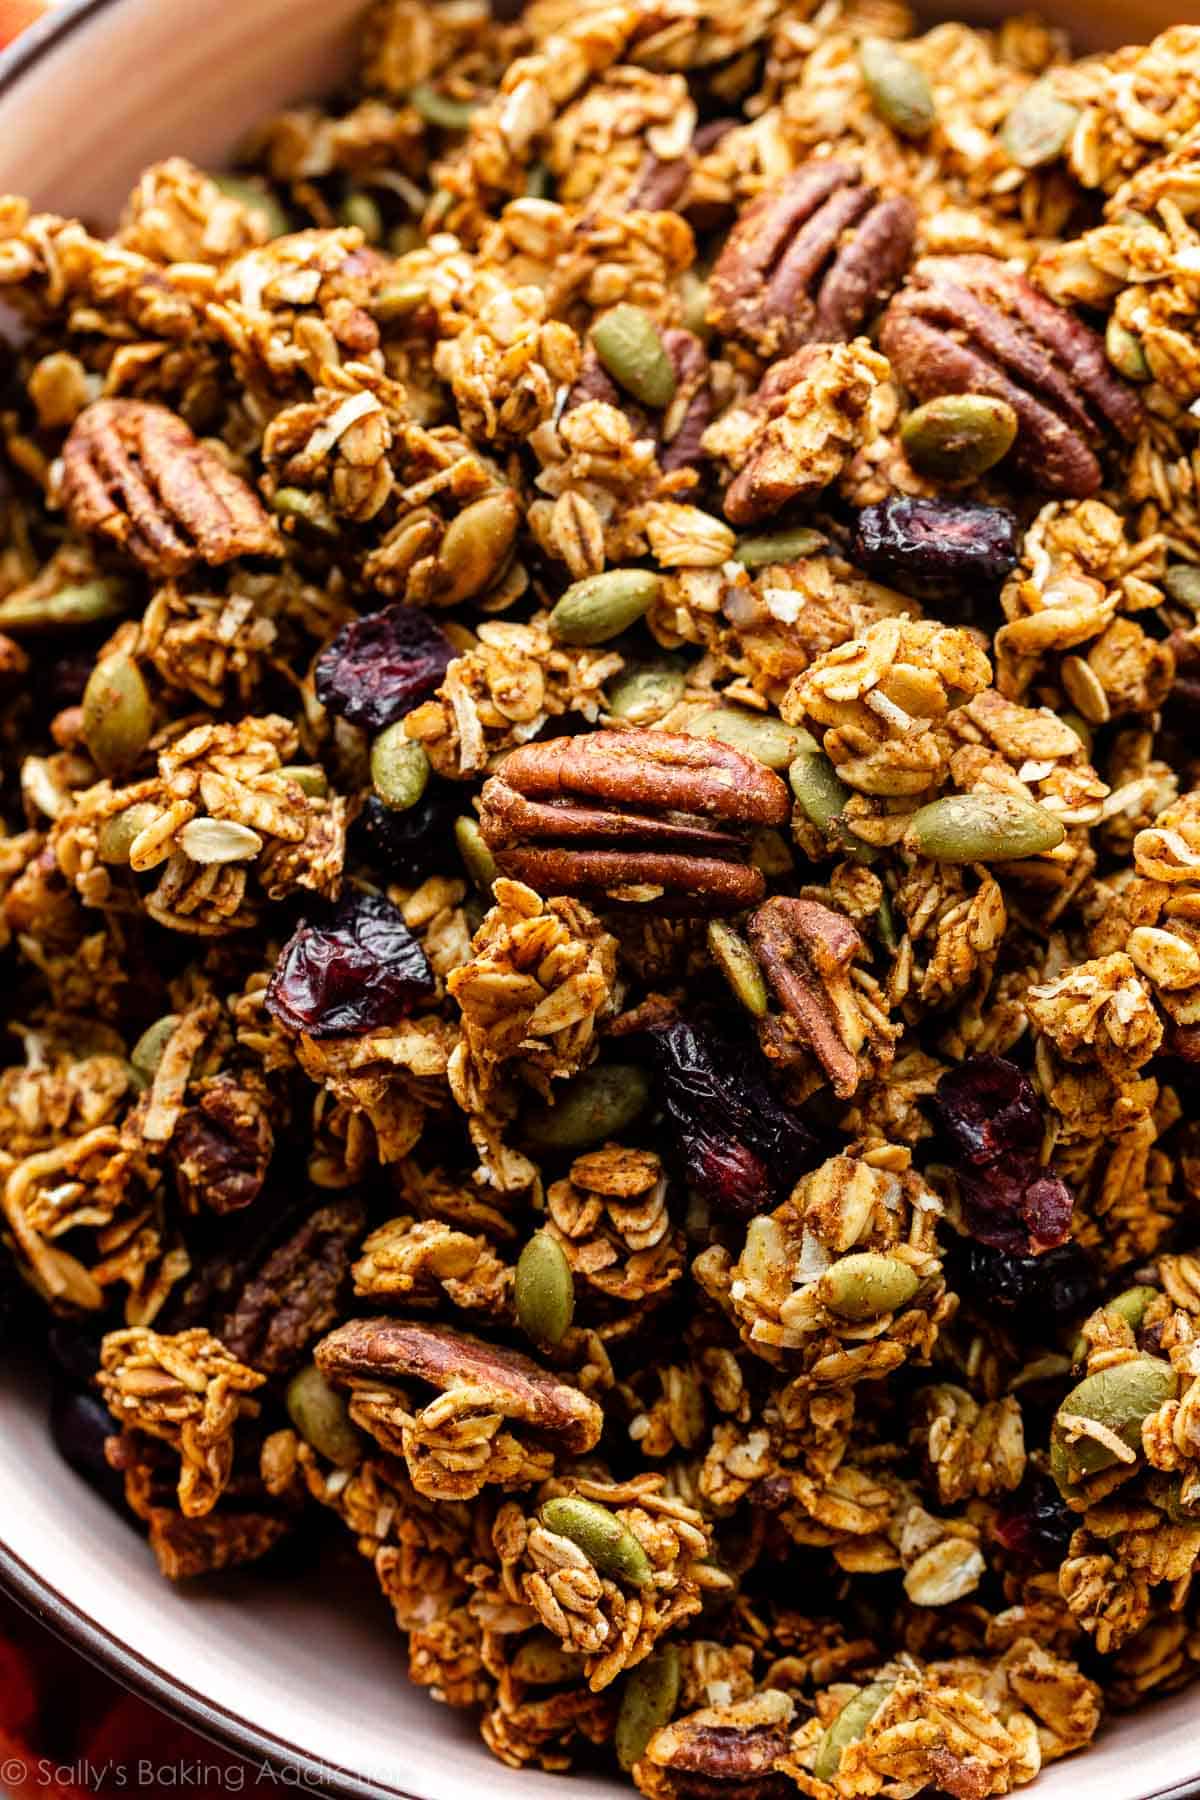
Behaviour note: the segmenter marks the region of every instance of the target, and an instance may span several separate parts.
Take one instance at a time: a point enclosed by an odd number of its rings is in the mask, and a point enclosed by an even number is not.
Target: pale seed
[[[1178,1379],[1172,1366],[1162,1358],[1140,1355],[1098,1370],[1084,1379],[1062,1400],[1051,1433],[1051,1470],[1064,1493],[1073,1484],[1115,1464],[1119,1459],[1113,1447],[1087,1435],[1071,1438],[1059,1418],[1094,1420],[1135,1452],[1141,1448],[1142,1421],[1177,1393]]]
[[[372,743],[370,755],[371,778],[378,797],[389,808],[396,811],[408,810],[420,800],[426,788],[430,773],[429,759],[422,745],[407,735],[403,719],[383,729]]]
[[[270,238],[286,235],[290,229],[290,222],[284,209],[272,193],[249,180],[232,174],[222,173],[210,176],[214,183],[223,193],[237,200],[249,210],[260,213]]]
[[[1125,1290],[1106,1303],[1105,1310],[1115,1313],[1135,1331],[1141,1326],[1147,1308],[1158,1295],[1158,1290],[1148,1285],[1136,1285]]]
[[[763,1018],[767,1011],[767,991],[759,966],[748,943],[735,929],[723,921],[714,919],[707,925],[707,942],[711,954],[738,1000],[754,1017]]]
[[[84,740],[95,763],[104,775],[121,776],[135,764],[148,744],[153,728],[153,709],[149,691],[137,663],[127,654],[119,652],[98,662],[87,682],[82,703]]]
[[[485,494],[463,509],[448,525],[437,553],[437,603],[447,605],[457,604],[477,596],[494,583],[503,572],[511,555],[522,513],[512,490],[504,487]]]
[[[679,281],[682,323],[685,328],[702,339],[708,336],[710,329],[708,318],[709,288],[707,281],[693,269],[685,271]]]
[[[860,1739],[895,1688],[895,1681],[881,1680],[870,1684],[851,1697],[827,1728],[819,1741],[813,1766],[814,1777],[829,1783],[838,1772],[843,1750]]]
[[[560,1496],[545,1502],[540,1511],[541,1522],[551,1531],[577,1545],[600,1573],[643,1588],[652,1582],[653,1572],[644,1548],[630,1529],[609,1509],[598,1503],[575,1496]]]
[[[179,1023],[179,1014],[168,1014],[154,1022],[141,1034],[129,1054],[129,1061],[135,1072],[148,1083],[153,1079],[165,1048]]]
[[[614,1736],[614,1744],[619,1765],[626,1773],[640,1760],[651,1737],[671,1720],[677,1707],[681,1685],[680,1657],[678,1647],[669,1643],[661,1647],[630,1671],[625,1678]]]
[[[681,699],[686,687],[686,675],[678,666],[663,662],[626,669],[608,688],[608,712],[614,716],[639,725],[651,724],[664,716]]]
[[[526,176],[525,191],[527,197],[542,200],[550,199],[554,185],[552,173],[544,162],[539,161],[530,166]]]
[[[262,850],[262,838],[252,828],[236,822],[205,817],[190,820],[180,831],[178,841],[181,849],[194,861],[204,866],[251,860]]]
[[[271,499],[272,510],[280,517],[294,519],[306,529],[323,538],[336,538],[340,536],[339,526],[322,497],[308,490],[285,486],[276,490]]]
[[[841,816],[851,797],[851,790],[842,782],[829,758],[822,750],[801,751],[790,765],[788,775],[793,794],[805,816],[822,832],[839,836],[854,860],[865,863],[874,860],[877,853],[873,847],[861,841],[842,822]]]
[[[114,865],[127,865],[133,840],[159,816],[159,809],[150,802],[141,802],[128,807],[104,821],[98,832],[97,847],[102,862]]]
[[[384,322],[409,315],[424,305],[429,297],[428,284],[416,280],[392,284],[383,288],[371,303],[371,310],[375,317]]]
[[[1001,143],[1010,160],[1025,169],[1037,168],[1058,158],[1067,148],[1081,115],[1077,108],[1057,95],[1050,82],[1043,80],[1032,83],[1009,112],[1000,134]]]
[[[533,1148],[573,1150],[589,1147],[621,1133],[642,1113],[650,1097],[647,1077],[637,1065],[608,1064],[595,1065],[557,1087],[555,1104],[540,1103],[529,1110],[524,1119],[524,1135]]]
[[[943,481],[968,481],[976,478],[997,464],[1011,448],[1017,434],[1018,420],[1015,410],[1004,401],[977,394],[950,394],[939,396],[914,410],[906,419],[901,429],[901,442],[910,463],[919,472]]]
[[[761,827],[751,832],[749,843],[749,859],[752,865],[769,878],[785,876],[795,867],[795,859],[782,833],[773,827]]]
[[[341,225],[360,228],[368,244],[377,245],[383,240],[383,221],[378,205],[371,195],[361,190],[354,190],[346,196],[338,210],[338,220]]]
[[[1105,347],[1108,360],[1121,375],[1133,382],[1144,382],[1150,379],[1151,371],[1140,339],[1113,316],[1108,321],[1105,336]]]
[[[345,1400],[328,1382],[315,1364],[310,1363],[296,1373],[287,1384],[284,1404],[298,1434],[321,1455],[338,1467],[351,1468],[361,1460],[363,1453],[363,1439],[351,1421]]]
[[[773,770],[785,770],[802,753],[819,753],[815,740],[802,728],[790,726],[771,716],[729,707],[718,707],[705,710],[690,720],[686,729],[691,734],[724,742]]]
[[[1163,584],[1166,592],[1174,600],[1200,612],[1200,565],[1178,563],[1167,569]]]
[[[910,1265],[895,1257],[867,1250],[841,1257],[819,1278],[818,1289],[821,1300],[832,1311],[853,1321],[866,1321],[897,1310],[911,1300],[920,1285],[920,1279]]]
[[[305,795],[311,798],[323,798],[328,794],[329,788],[328,778],[324,769],[319,765],[283,765],[279,770],[279,774],[295,783]]]
[[[859,46],[859,61],[863,79],[874,109],[881,119],[902,137],[916,140],[925,137],[935,122],[936,110],[931,88],[923,71],[890,41],[879,38],[865,38]]]
[[[1062,722],[1080,739],[1089,761],[1092,753],[1093,735],[1092,726],[1075,710],[1066,710],[1060,716]]]
[[[623,303],[609,310],[591,329],[591,341],[602,364],[614,381],[643,405],[655,410],[665,408],[674,396],[676,384],[675,372],[656,323],[650,314],[639,306]]]
[[[581,579],[568,588],[549,615],[548,626],[551,636],[561,642],[579,646],[589,646],[608,641],[627,629],[646,612],[659,592],[660,577],[652,572],[638,569],[613,569]]]
[[[51,594],[39,595],[17,592],[0,601],[0,630],[17,634],[92,624],[120,616],[129,610],[130,590],[125,582],[116,578],[101,578],[62,588]]]
[[[807,527],[796,527],[789,530],[741,538],[737,541],[733,554],[736,561],[746,567],[756,567],[774,564],[785,564],[814,555],[828,546],[828,539],[820,531]]]
[[[468,129],[476,108],[470,103],[458,100],[440,92],[427,83],[418,83],[408,94],[409,102],[425,121],[445,130],[460,131]]]
[[[454,832],[456,845],[465,868],[477,887],[485,893],[489,893],[497,873],[494,857],[484,838],[476,819],[465,814],[455,821]]]
[[[581,1659],[579,1654],[566,1649],[559,1640],[546,1631],[539,1631],[521,1642],[509,1664],[516,1679],[534,1685],[577,1683],[581,1674]]]
[[[890,897],[885,889],[882,895],[877,911],[877,927],[880,940],[888,950],[893,952],[898,948],[900,937]]]
[[[526,1244],[517,1263],[514,1284],[514,1300],[518,1323],[532,1342],[553,1346],[559,1345],[570,1325],[574,1309],[574,1282],[570,1266],[559,1242],[546,1231],[539,1231]]]
[[[992,792],[950,795],[921,807],[912,817],[904,841],[909,848],[936,861],[958,864],[1015,860],[1047,852],[1062,843],[1067,833],[1061,823],[1041,806],[1014,795]]]

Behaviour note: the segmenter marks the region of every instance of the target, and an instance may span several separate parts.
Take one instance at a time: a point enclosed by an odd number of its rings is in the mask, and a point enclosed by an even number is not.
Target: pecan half
[[[345,1385],[364,1384],[386,1385],[415,1379],[441,1390],[466,1387],[483,1392],[502,1415],[557,1440],[571,1454],[583,1454],[597,1443],[604,1418],[598,1406],[578,1389],[562,1381],[519,1352],[443,1326],[378,1317],[352,1320],[330,1333],[316,1348],[316,1362],[328,1379]]]
[[[522,746],[507,756],[501,773],[487,780],[482,793],[481,828],[500,871],[545,893],[600,894],[617,903],[651,904],[661,911],[735,910],[762,897],[763,875],[751,865],[741,827],[782,824],[790,812],[787,788],[776,774],[722,742],[660,732],[601,732]]]
[[[709,320],[723,335],[741,340],[766,358],[811,342],[849,340],[901,279],[911,256],[917,219],[914,203],[902,196],[881,197],[853,163],[826,159],[805,164],[753,202],[738,218],[715,265],[710,286]]]
[[[811,1052],[823,1068],[838,1099],[855,1093],[860,1077],[858,1054],[864,1039],[862,1019],[849,980],[850,965],[864,946],[858,932],[845,916],[815,901],[778,896],[764,903],[749,920],[748,932],[756,957],[782,1009],[784,1018],[766,1022],[774,1039],[785,1054],[798,1045]]]
[[[242,1284],[240,1293],[224,1317],[216,1322],[215,1333],[237,1359],[264,1374],[275,1375],[291,1370],[314,1340],[334,1322],[349,1282],[350,1265],[366,1223],[361,1201],[347,1195],[318,1208],[285,1239]]]
[[[280,555],[281,545],[275,526],[251,488],[175,414],[163,406],[134,399],[111,399],[94,402],[79,414],[64,445],[62,487],[67,513],[78,530],[109,538],[153,576],[177,576],[196,563],[221,564],[239,556]]]
[[[654,1734],[647,1745],[642,1770],[654,1770],[651,1791],[682,1800],[783,1800],[795,1791],[787,1777],[774,1768],[789,1751],[788,1723],[792,1713],[792,1701],[777,1691],[766,1689],[746,1701],[708,1709],[675,1720]]]
[[[267,1111],[260,1097],[239,1085],[231,1076],[223,1075],[214,1080],[196,1106],[188,1108],[179,1119],[170,1146],[180,1198],[187,1211],[195,1213],[205,1206],[215,1213],[227,1213],[248,1206],[261,1192],[274,1148],[274,1135]]]
[[[949,393],[976,392],[1006,401],[1017,412],[1019,428],[1012,461],[1033,484],[1051,493],[1084,498],[1100,488],[1103,473],[1096,452],[1107,426],[1127,440],[1135,439],[1143,417],[1140,400],[1109,364],[1102,341],[1075,314],[1044,297],[1022,276],[997,259],[982,255],[923,258],[915,267],[905,288],[890,302],[881,327],[880,344],[900,379],[922,400]]]
[[[637,403],[614,382],[590,345],[585,351],[579,376],[569,392],[566,412],[588,400],[600,400],[624,413],[638,438],[651,437],[655,442],[659,464],[665,473],[694,465],[699,458],[700,440],[714,413],[709,356],[701,340],[685,328],[667,328],[660,334],[675,375],[675,394],[663,413],[654,413]]]

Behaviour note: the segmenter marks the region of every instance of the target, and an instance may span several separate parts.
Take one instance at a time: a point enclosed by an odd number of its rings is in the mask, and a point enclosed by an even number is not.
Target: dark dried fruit
[[[268,1256],[256,1273],[245,1284],[228,1314],[216,1322],[216,1334],[238,1360],[272,1377],[288,1371],[297,1364],[311,1344],[336,1321],[347,1284],[351,1261],[366,1222],[363,1207],[355,1197],[342,1197],[316,1210]]]
[[[381,895],[359,894],[342,900],[325,923],[301,925],[281,953],[267,989],[266,1004],[272,1015],[289,1030],[320,1038],[380,1030],[406,1016],[414,1004],[434,994],[435,980],[422,948],[392,903]]]
[[[262,1189],[274,1147],[274,1135],[263,1101],[225,1074],[213,1081],[196,1106],[186,1109],[178,1122],[170,1147],[181,1202],[188,1211],[197,1212],[203,1205],[221,1215],[250,1205]]]
[[[56,1385],[52,1395],[50,1410],[50,1426],[53,1443],[65,1462],[114,1505],[123,1506],[124,1485],[122,1477],[108,1462],[105,1451],[106,1440],[118,1433],[120,1427],[96,1395],[64,1385]]]
[[[966,597],[981,588],[995,594],[1018,561],[1018,531],[1016,517],[1002,509],[977,503],[955,503],[929,499],[893,498],[865,508],[860,514],[853,547],[854,558],[875,577],[900,591],[921,599],[942,600]]]
[[[350,832],[350,855],[361,859],[388,880],[416,886],[434,872],[454,867],[455,856],[450,844],[454,819],[461,803],[450,786],[432,779],[416,805],[399,813],[388,807],[374,794],[368,796]]]
[[[794,1113],[786,1109],[747,1063],[745,1050],[686,1021],[679,1019],[651,1035],[659,1097],[677,1130],[677,1140],[689,1184],[718,1214],[745,1220],[780,1204],[801,1173],[813,1166],[819,1155],[815,1137]]]
[[[968,1244],[952,1273],[952,1285],[977,1312],[1003,1315],[1005,1324],[1044,1337],[1054,1326],[1078,1317],[1093,1305],[1097,1289],[1096,1277],[1084,1253],[1074,1241],[1068,1241],[1039,1255],[1016,1255],[978,1243]]]
[[[1078,1524],[1078,1516],[1067,1507],[1053,1481],[1035,1469],[1027,1474],[1020,1486],[1004,1503],[993,1524],[993,1535],[1007,1551],[1042,1568],[1057,1568],[1067,1553],[1071,1537]]]
[[[1063,1182],[1039,1165],[1044,1123],[1030,1079],[1013,1063],[1001,1057],[983,1056],[970,1059],[943,1075],[934,1097],[934,1110],[944,1137],[954,1151],[965,1225],[976,1241],[1002,1251],[1023,1255],[1061,1244],[1069,1232],[1074,1198]]]
[[[395,604],[346,624],[317,660],[314,675],[317,697],[329,711],[374,733],[402,717],[439,687],[454,652],[445,633],[425,612],[414,606]]]

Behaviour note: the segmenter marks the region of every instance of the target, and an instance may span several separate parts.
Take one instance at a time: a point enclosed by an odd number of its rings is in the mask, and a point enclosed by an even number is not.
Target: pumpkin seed
[[[370,772],[375,791],[384,805],[395,811],[408,810],[420,800],[426,788],[430,773],[430,763],[426,752],[421,744],[407,735],[404,720],[398,720],[381,731],[372,743],[370,754]]]
[[[644,614],[656,597],[660,586],[660,577],[651,571],[630,568],[608,570],[576,582],[567,589],[549,615],[548,626],[551,636],[564,643],[579,646],[590,646],[605,642],[620,634]]]
[[[1080,740],[1089,759],[1091,759],[1093,740],[1093,732],[1091,727],[1081,714],[1073,710],[1066,710],[1060,716],[1063,724],[1067,725]]]
[[[1163,581],[1164,589],[1173,600],[1200,611],[1200,565],[1178,563],[1168,569]]]
[[[138,761],[150,738],[153,726],[153,709],[148,687],[135,660],[123,651],[98,661],[86,684],[82,704],[84,740],[95,764],[105,776],[122,776]]]
[[[644,1548],[631,1530],[608,1508],[596,1502],[576,1496],[559,1496],[544,1502],[539,1516],[547,1529],[577,1545],[600,1573],[643,1588],[652,1582],[653,1572]]]
[[[1158,1290],[1148,1285],[1135,1285],[1122,1292],[1106,1303],[1104,1310],[1115,1313],[1135,1331],[1140,1328],[1146,1311],[1151,1302],[1158,1297]]]
[[[1080,1418],[1097,1422],[1131,1449],[1140,1451],[1142,1420],[1177,1393],[1178,1379],[1171,1365],[1162,1358],[1140,1355],[1098,1370],[1085,1378],[1062,1400],[1051,1431],[1051,1470],[1062,1491],[1093,1474],[1113,1466],[1119,1459],[1113,1447],[1089,1436],[1068,1437],[1068,1428],[1059,1423],[1060,1419]]]
[[[91,581],[64,587],[51,594],[39,595],[17,592],[0,601],[0,630],[17,633],[56,629],[96,623],[125,614],[129,609],[131,596],[128,584],[117,578],[99,578]]]
[[[478,888],[486,894],[490,892],[497,873],[495,862],[476,819],[465,814],[455,821],[454,832],[456,845],[467,872]]]
[[[842,822],[841,816],[851,797],[851,791],[841,780],[828,756],[819,749],[801,752],[790,765],[788,773],[793,794],[806,817],[822,832],[839,837],[854,861],[871,862],[877,853],[873,847],[860,840]]]
[[[371,310],[375,317],[385,323],[416,311],[428,300],[429,290],[426,283],[414,280],[392,284],[383,288],[371,303]]]
[[[299,1435],[319,1453],[338,1467],[351,1468],[362,1459],[364,1440],[352,1422],[344,1398],[326,1379],[313,1362],[298,1371],[288,1383],[285,1393],[286,1410]]]
[[[538,1631],[521,1643],[512,1658],[510,1666],[513,1674],[518,1680],[534,1685],[577,1683],[581,1674],[581,1655],[565,1648],[561,1642],[547,1631]]]
[[[665,408],[674,396],[676,384],[675,372],[656,323],[652,316],[639,306],[621,302],[595,323],[590,332],[591,342],[603,366],[615,382],[643,405],[656,410]]]
[[[1105,348],[1108,359],[1121,375],[1133,382],[1144,382],[1150,379],[1151,371],[1140,339],[1113,316],[1108,321],[1105,336]]]
[[[319,765],[283,765],[279,770],[280,775],[294,782],[307,797],[322,798],[328,794],[329,788],[328,778],[323,768]]]
[[[1000,133],[1001,144],[1011,161],[1025,169],[1034,169],[1055,160],[1065,152],[1081,116],[1078,109],[1058,95],[1049,81],[1041,80],[1031,84],[1009,112]]]
[[[159,808],[148,802],[140,802],[127,807],[104,821],[99,830],[97,845],[99,856],[104,863],[115,865],[128,865],[133,840],[159,816]]]
[[[675,1644],[665,1644],[635,1667],[625,1678],[614,1736],[614,1743],[619,1766],[627,1772],[640,1760],[652,1736],[672,1719],[677,1705],[681,1686],[680,1652]]]
[[[819,1297],[829,1309],[852,1321],[867,1321],[897,1310],[911,1300],[920,1285],[920,1279],[910,1265],[896,1257],[868,1250],[844,1256],[833,1263],[818,1280]]]
[[[735,545],[733,556],[738,563],[751,568],[774,564],[785,564],[817,553],[828,546],[828,539],[822,532],[809,527],[796,527],[772,533],[740,538]]]
[[[544,162],[539,161],[531,164],[526,175],[525,188],[526,197],[544,200],[551,198],[554,185],[552,172]]]
[[[900,935],[889,893],[885,890],[881,897],[877,912],[877,930],[881,941],[888,950],[893,952],[899,947]]]
[[[711,328],[707,316],[709,301],[709,286],[707,281],[693,269],[684,272],[680,279],[678,288],[681,307],[681,320],[683,327],[702,339],[708,336]]]
[[[532,1147],[544,1150],[574,1150],[586,1148],[618,1135],[640,1115],[649,1101],[649,1085],[645,1073],[635,1065],[607,1064],[595,1065],[561,1085],[554,1105],[541,1103],[529,1109],[523,1121],[524,1135]]]
[[[290,222],[284,208],[272,193],[251,180],[228,173],[221,173],[210,176],[214,183],[223,193],[237,200],[249,210],[261,214],[270,238],[286,235],[290,229]]]
[[[754,1017],[765,1017],[768,1001],[766,986],[757,962],[749,945],[741,935],[724,921],[714,919],[707,925],[707,941],[709,950],[736,997]]]
[[[901,428],[901,442],[910,463],[919,472],[943,481],[968,481],[976,478],[995,466],[1013,446],[1019,424],[1015,410],[1004,401],[979,394],[950,394],[937,397],[911,412]]]
[[[323,498],[317,492],[286,486],[276,490],[271,498],[271,508],[278,516],[295,520],[306,529],[323,538],[338,538],[340,534],[339,526]]]
[[[687,729],[691,734],[724,742],[773,770],[786,770],[799,754],[818,752],[816,741],[802,728],[790,726],[778,718],[730,707],[716,707],[705,710],[690,720]]]
[[[560,1343],[570,1325],[574,1309],[574,1283],[571,1269],[561,1244],[545,1230],[536,1233],[525,1246],[518,1260],[514,1282],[514,1299],[517,1319],[522,1329],[535,1343],[555,1346]]]
[[[937,861],[955,864],[1014,860],[1046,852],[1063,842],[1067,832],[1060,822],[1040,806],[1017,796],[995,792],[949,795],[920,808],[911,819],[904,841],[908,847]]]
[[[437,552],[437,604],[451,605],[471,599],[489,588],[505,569],[511,555],[522,513],[513,490],[504,487],[488,492],[463,509],[449,524]]]
[[[368,244],[377,245],[382,241],[384,229],[382,218],[378,204],[370,194],[362,190],[353,190],[346,196],[338,210],[338,220],[341,225],[360,228]]]
[[[610,686],[608,692],[608,712],[614,716],[641,725],[651,724],[665,715],[681,699],[686,687],[686,678],[682,669],[674,664],[661,662],[626,669]]]
[[[427,83],[419,83],[413,87],[408,96],[409,102],[426,122],[445,130],[462,131],[468,128],[476,109],[474,104],[455,99],[442,93]]]
[[[148,1083],[153,1080],[166,1045],[180,1022],[180,1016],[172,1013],[162,1017],[146,1028],[134,1045],[129,1055],[129,1061],[134,1070]]]
[[[795,859],[782,833],[773,827],[760,827],[751,832],[749,840],[749,859],[752,865],[769,878],[787,875],[795,867]]]
[[[934,124],[936,112],[932,91],[925,73],[889,40],[869,36],[860,43],[858,55],[861,72],[873,107],[882,120],[901,136],[916,140],[926,136]]]
[[[180,831],[178,841],[181,849],[194,861],[203,865],[215,865],[250,860],[262,849],[262,838],[251,828],[240,823],[205,816],[190,820]]]
[[[819,1780],[830,1782],[839,1770],[843,1750],[860,1739],[893,1691],[896,1682],[882,1679],[861,1689],[846,1702],[819,1741],[813,1766],[813,1774]]]

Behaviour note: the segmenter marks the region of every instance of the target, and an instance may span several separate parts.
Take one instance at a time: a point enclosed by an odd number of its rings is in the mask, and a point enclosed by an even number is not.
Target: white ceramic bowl
[[[62,1464],[51,1445],[36,1377],[9,1369],[0,1374],[0,1574],[13,1594],[129,1684],[214,1738],[283,1769],[294,1785],[349,1795],[468,1800],[486,1791],[500,1800],[601,1800],[630,1790],[602,1780],[516,1773],[493,1761],[464,1719],[408,1685],[401,1642],[364,1565],[361,1587],[343,1563],[299,1586],[268,1584],[246,1572],[183,1590],[161,1580],[136,1533]],[[48,208],[111,223],[140,168],[171,151],[216,164],[250,124],[283,102],[315,96],[338,79],[359,0],[69,0],[0,59],[0,192],[21,191]],[[1043,1773],[1032,1792],[1037,1800],[1160,1800],[1200,1793],[1200,1701],[1188,1691],[1109,1725],[1094,1748]],[[1183,14],[1198,19],[1197,0],[1074,0],[1080,41],[1096,45],[1144,38]],[[943,0],[942,14],[987,18],[1004,2]]]

